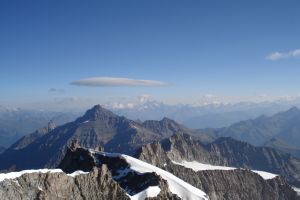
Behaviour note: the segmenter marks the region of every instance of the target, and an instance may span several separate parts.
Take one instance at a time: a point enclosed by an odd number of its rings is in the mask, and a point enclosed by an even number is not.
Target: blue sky
[[[89,99],[95,102],[111,101],[110,99],[126,98],[143,94],[150,94],[155,99],[173,102],[196,101],[201,95],[210,94],[222,96],[250,96],[264,95],[279,96],[300,94],[300,54],[298,50],[300,46],[300,1],[255,0],[251,1],[233,1],[201,0],[189,1],[163,0],[113,1],[44,0],[28,1],[2,0],[0,4],[0,88],[1,98],[0,103],[20,106],[37,102],[56,101],[75,98]],[[152,80],[166,83],[166,85],[153,87],[137,86],[80,86],[69,83],[92,77],[119,77],[137,80]]]

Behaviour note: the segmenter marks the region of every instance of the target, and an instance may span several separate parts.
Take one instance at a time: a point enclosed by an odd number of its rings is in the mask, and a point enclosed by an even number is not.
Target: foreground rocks
[[[229,163],[229,156],[220,157],[200,144],[192,140],[189,135],[183,134],[177,134],[168,139],[143,146],[137,153],[136,157],[149,163],[157,166],[171,173],[194,186],[202,190],[207,194],[208,194],[211,200],[248,200],[252,199],[259,200],[298,200],[300,198],[287,182],[281,177],[277,177],[273,179],[265,180],[259,175],[249,170],[242,169],[230,170],[206,170],[197,172],[179,165],[175,165],[172,161],[180,161],[185,160],[190,161],[197,160],[203,163],[209,163],[217,165],[225,165]]]
[[[234,170],[208,170],[200,171],[196,172],[191,169],[188,169],[182,166],[175,165],[171,163],[169,163],[163,168],[196,187],[202,190],[208,194],[211,200],[248,200],[252,199],[259,200],[299,200],[300,198],[294,190],[287,184],[285,180],[280,177],[277,177],[273,179],[265,180],[257,174],[249,170],[244,170],[240,169]]]
[[[129,199],[125,192],[117,183],[113,181],[112,177],[107,167],[104,165],[100,168],[94,168],[93,171],[88,174],[84,174],[73,177],[69,176],[64,173],[37,173],[25,174],[18,178],[5,180],[0,183],[0,199],[5,200],[17,200],[30,199],[53,200],[72,199],[76,200],[91,199],[125,199],[123,200]]]
[[[124,176],[120,176],[120,171],[128,167],[126,160],[119,157],[107,157],[100,154],[93,154],[89,151],[85,149],[79,148],[73,145],[73,147],[67,150],[66,156],[61,163],[60,166],[64,172],[32,173],[24,174],[17,178],[0,181],[0,200],[32,200],[36,199],[43,200],[64,200],[68,199],[81,200],[113,200],[117,199],[123,200],[130,199],[129,195],[134,195],[144,190],[150,186],[159,186],[160,191],[157,197],[147,199],[160,200],[167,199],[176,200],[180,198],[176,195],[172,194],[169,189],[167,182],[158,175],[154,173],[140,173],[132,171]],[[76,175],[67,174],[79,170],[90,172]]]

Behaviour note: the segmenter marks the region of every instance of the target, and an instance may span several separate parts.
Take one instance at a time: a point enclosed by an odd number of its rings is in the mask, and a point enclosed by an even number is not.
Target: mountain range
[[[52,130],[48,129],[41,134],[37,131],[29,135],[22,138],[10,147],[1,155],[0,159],[3,159],[7,161],[0,164],[0,169],[6,169],[10,168],[18,170],[31,168],[54,167],[58,165],[60,161],[64,156],[67,146],[74,140],[78,141],[81,146],[89,148],[104,147],[106,151],[113,152],[122,152],[130,155],[134,153],[137,148],[144,144],[159,140],[173,134],[182,127],[174,121],[166,118],[158,122],[152,121],[148,121],[141,123],[130,120],[122,116],[116,115],[110,111],[98,105],[90,109],[81,117],[72,122],[67,123]]]
[[[78,112],[59,112],[45,111],[33,110],[17,108],[12,109],[6,108],[0,106],[0,146],[8,147],[19,139],[23,136],[29,133],[34,131],[38,128],[43,126],[51,120],[53,120],[57,125],[61,125],[67,122],[74,120],[78,116]]]
[[[135,102],[121,103],[110,103],[106,104],[106,108],[108,108],[115,113],[136,121],[159,120],[165,117],[171,118],[191,129],[218,128],[227,127],[234,123],[241,121],[255,118],[263,114],[269,116],[273,115],[280,111],[286,110],[293,105],[300,105],[300,101],[299,99],[275,101],[271,102],[257,102],[224,103],[214,100],[210,97],[204,98],[202,102],[195,104],[178,104],[170,105],[144,97]],[[0,146],[8,147],[23,136],[45,125],[48,121],[53,120],[58,126],[68,122],[72,121],[84,112],[84,108],[75,108],[71,111],[67,109],[59,111],[39,110],[16,108],[7,108],[0,105]]]
[[[223,128],[217,131],[217,137],[230,137],[234,138],[238,140],[245,141],[254,145],[259,146],[267,146],[275,148],[285,152],[293,154],[295,156],[299,156],[300,150],[300,110],[296,106],[286,111],[280,112],[272,116],[268,117],[264,115],[257,118],[239,122],[225,128]]]
[[[116,181],[123,190],[128,186],[123,182],[118,182],[114,177],[119,175],[121,170],[125,171],[121,164],[118,169],[109,167],[112,158],[119,157],[125,154],[131,158],[143,161],[171,173],[204,192],[212,199],[293,199],[297,199],[289,184],[300,188],[300,159],[289,154],[269,147],[260,147],[228,137],[222,137],[223,129],[191,130],[170,119],[166,118],[159,120],[134,121],[115,114],[99,105],[97,105],[90,109],[82,116],[71,122],[58,126],[50,121],[47,126],[41,128],[30,134],[23,137],[3,152],[0,156],[0,170],[5,171],[16,171],[30,169],[55,168],[59,167],[67,173],[72,173],[77,170],[90,172],[92,168],[76,168],[76,164],[82,160],[82,154],[69,156],[70,146],[78,146],[104,152],[117,152],[118,154],[99,153],[103,157],[100,163],[106,164],[113,178],[110,182]],[[277,114],[277,119],[286,120],[291,120],[298,116],[296,108],[294,108],[286,112]],[[193,166],[206,166],[201,171],[193,170]],[[250,186],[239,181],[241,180],[249,181]],[[97,162],[92,166],[102,167]],[[267,198],[261,188],[266,192],[270,198]],[[60,164],[64,161],[69,164]],[[253,185],[258,185],[254,190]],[[105,155],[112,155],[108,158]],[[217,170],[207,170],[213,168]],[[166,195],[171,195],[167,191]],[[264,177],[267,173],[268,178]],[[74,158],[74,162],[70,163]],[[244,195],[243,191],[247,191]]]
[[[245,102],[227,103],[215,97],[209,95],[202,98],[199,102],[190,104],[176,104],[172,105],[157,101],[147,97],[141,98],[136,101],[133,101],[125,103],[108,103],[105,107],[120,115],[123,115],[130,119],[138,119],[143,121],[148,120],[158,120],[166,116],[173,119],[182,124],[192,129],[217,128],[227,127],[234,123],[244,120],[255,118],[263,114],[269,116],[273,115],[281,111],[287,110],[293,106],[300,106],[300,98],[284,98],[274,101],[263,101],[263,99],[257,102]]]

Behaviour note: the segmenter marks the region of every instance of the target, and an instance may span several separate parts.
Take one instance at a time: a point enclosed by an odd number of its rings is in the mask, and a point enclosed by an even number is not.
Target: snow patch
[[[90,172],[86,172],[79,170],[77,171],[76,171],[70,174],[66,174],[69,176],[73,177],[83,174],[87,174]]]
[[[7,179],[15,179],[25,174],[36,173],[65,173],[60,169],[39,169],[35,170],[25,170],[18,172],[0,173],[0,182],[1,182]],[[68,176],[74,177],[81,174],[86,174],[89,172],[85,172],[78,170],[80,171],[76,171],[70,174],[65,174]]]
[[[269,172],[254,170],[250,170],[253,172],[259,174],[262,178],[266,180],[271,179],[272,179],[278,176],[277,174],[269,173]]]
[[[293,187],[293,189],[296,193],[297,191],[297,195],[300,196],[300,188]]]
[[[218,166],[207,164],[200,163],[196,161],[182,161],[181,163],[173,161],[172,161],[174,164],[183,166],[187,168],[189,168],[195,171],[210,170],[232,170],[236,169],[236,168],[224,166]]]
[[[130,156],[124,155],[122,154],[121,156],[126,159],[126,160],[129,164],[131,169],[133,170],[141,173],[154,172],[159,175],[168,182],[169,188],[171,192],[172,193],[178,195],[181,199],[186,200],[208,200],[208,196],[204,192],[197,188],[187,183],[170,173],[152,165],[137,159]]]
[[[208,170],[234,170],[238,168],[223,166],[219,166],[207,164],[200,163],[196,161],[182,161],[181,163],[173,161],[172,162],[172,163],[183,166],[187,168],[189,168],[197,172],[197,171]],[[250,170],[255,173],[256,173],[261,176],[264,180],[272,179],[278,176],[277,174],[273,174],[268,172],[255,170]]]
[[[23,175],[23,174],[36,173],[59,173],[64,172],[60,169],[40,169],[36,170],[25,170],[18,172],[2,173],[0,175],[0,182],[4,181],[6,179],[14,179],[19,177]]]
[[[131,200],[140,200],[145,199],[151,197],[155,197],[160,193],[161,189],[160,190],[159,186],[151,186],[146,189],[132,196],[128,195],[129,196]]]

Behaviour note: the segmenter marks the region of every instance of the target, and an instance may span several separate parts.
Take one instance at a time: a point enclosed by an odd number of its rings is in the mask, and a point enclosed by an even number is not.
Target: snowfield
[[[201,190],[187,183],[170,173],[152,165],[127,155],[121,155],[130,165],[132,170],[142,173],[150,172],[154,172],[159,175],[168,182],[169,188],[171,192],[172,193],[178,195],[181,199],[186,200],[207,200],[209,199],[207,195]]]
[[[93,150],[90,150],[91,153],[98,153],[104,156],[111,157],[123,157],[127,162],[130,166],[130,170],[133,170],[142,173],[154,172],[159,175],[168,182],[169,190],[170,188],[171,193],[178,195],[181,199],[186,200],[207,200],[209,199],[208,195],[201,190],[180,179],[172,174],[166,171],[145,162],[127,155],[115,153],[98,152]],[[147,197],[156,197],[159,193],[160,190],[158,186],[156,187],[150,187],[143,191],[133,196],[127,195],[133,200],[143,200]]]
[[[183,166],[187,168],[189,168],[197,172],[197,171],[206,170],[234,170],[238,168],[223,166],[219,166],[207,164],[200,163],[196,161],[182,161],[181,163],[173,161],[171,162],[174,163],[174,164]],[[278,175],[263,171],[251,170],[252,172],[256,173],[261,176],[264,180],[272,179],[278,176]]]

